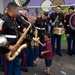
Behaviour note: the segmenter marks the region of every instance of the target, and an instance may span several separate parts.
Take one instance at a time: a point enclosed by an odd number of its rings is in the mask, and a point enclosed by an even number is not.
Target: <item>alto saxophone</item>
[[[35,30],[35,38],[38,38],[39,39],[38,35],[38,31],[36,27]],[[38,46],[38,42],[34,42],[34,46]]]
[[[16,51],[15,52],[10,51],[10,52],[6,54],[6,57],[10,61],[14,60],[16,58],[16,56],[18,56],[21,51],[21,50],[27,47],[27,44],[23,44],[22,46],[21,44],[25,38],[25,37],[27,33],[31,27],[31,23],[27,21],[23,17],[21,17],[23,20],[29,24],[28,28],[26,30],[21,36],[15,45],[14,46],[16,48]],[[20,45],[21,45],[21,46]]]

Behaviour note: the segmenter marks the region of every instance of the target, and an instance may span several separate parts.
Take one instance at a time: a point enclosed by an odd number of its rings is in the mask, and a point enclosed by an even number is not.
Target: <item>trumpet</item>
[[[21,36],[17,42],[14,46],[16,49],[16,51],[14,52],[11,51],[6,54],[6,58],[10,61],[14,60],[16,57],[17,56],[18,56],[22,49],[26,48],[27,46],[27,44],[25,44],[21,45],[21,44],[25,38],[25,37],[27,33],[31,27],[31,23],[28,21],[26,21],[22,16],[21,18],[30,25],[28,27],[26,30]]]

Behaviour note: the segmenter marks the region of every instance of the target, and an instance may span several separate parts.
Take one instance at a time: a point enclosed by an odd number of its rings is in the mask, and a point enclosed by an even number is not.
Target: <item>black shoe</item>
[[[38,64],[34,64],[32,65],[28,65],[28,67],[32,66],[30,67],[36,67],[37,65]]]
[[[72,56],[72,53],[68,53],[69,56]]]
[[[4,67],[0,68],[0,71],[4,72],[4,68],[2,68]]]
[[[74,55],[75,55],[75,53],[71,53]]]
[[[36,67],[37,65],[38,64],[34,64],[33,66],[32,64],[32,67]]]
[[[58,54],[56,55],[62,56],[62,54]]]
[[[23,70],[25,69],[21,69],[21,71],[25,72],[29,72],[29,70],[27,69]]]
[[[38,58],[37,57],[33,59],[35,60],[34,61]]]
[[[41,57],[40,55],[39,58],[43,59],[42,55]]]

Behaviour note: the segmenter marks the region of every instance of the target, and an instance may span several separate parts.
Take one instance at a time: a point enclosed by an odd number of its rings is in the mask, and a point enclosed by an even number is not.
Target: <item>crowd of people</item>
[[[35,67],[37,66],[37,64],[33,62],[39,57],[40,58],[44,58],[46,67],[46,75],[51,75],[51,71],[52,59],[53,55],[54,57],[55,51],[55,43],[56,45],[56,54],[60,56],[62,56],[61,51],[61,39],[62,33],[61,35],[53,33],[54,29],[55,28],[62,28],[62,26],[65,30],[65,33],[63,34],[66,34],[67,42],[68,46],[67,51],[68,51],[68,55],[72,56],[74,54],[75,56],[75,30],[72,29],[69,24],[69,20],[71,16],[74,12],[74,8],[75,7],[71,6],[68,11],[70,13],[65,16],[64,15],[61,11],[61,6],[57,6],[55,10],[49,16],[48,12],[44,12],[42,13],[38,16],[37,17],[35,13],[31,13],[28,17],[26,16],[30,11],[26,8],[20,9],[20,8],[16,3],[12,2],[9,2],[7,6],[7,11],[4,11],[4,14],[0,14],[0,35],[4,35],[8,42],[7,43],[4,47],[0,46],[0,70],[3,71],[4,71],[4,75],[21,75],[21,71],[28,72],[29,72],[28,66]],[[22,41],[21,45],[23,44],[27,44],[27,47],[22,50],[21,52],[14,60],[10,61],[7,59],[6,55],[11,51],[13,53],[15,53],[17,49],[16,48],[15,46],[14,46],[19,39],[22,35],[22,34],[26,32],[27,32],[23,40]],[[49,31],[49,27],[50,25],[51,29]],[[28,30],[29,25],[30,27]],[[18,60],[22,59],[21,60],[21,61]],[[36,31],[37,29],[37,33]],[[19,42],[21,42],[20,40]],[[38,44],[35,44],[36,43]]]

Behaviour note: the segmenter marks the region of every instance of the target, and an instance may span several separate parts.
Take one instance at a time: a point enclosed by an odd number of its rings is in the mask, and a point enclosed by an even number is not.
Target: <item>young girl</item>
[[[44,49],[41,53],[41,54],[45,60],[46,70],[46,75],[51,75],[51,71],[52,59],[52,49],[51,38],[49,38],[49,34],[47,33],[45,33],[44,36],[45,41],[43,45],[38,39],[38,43],[42,45],[44,48],[42,49]]]

